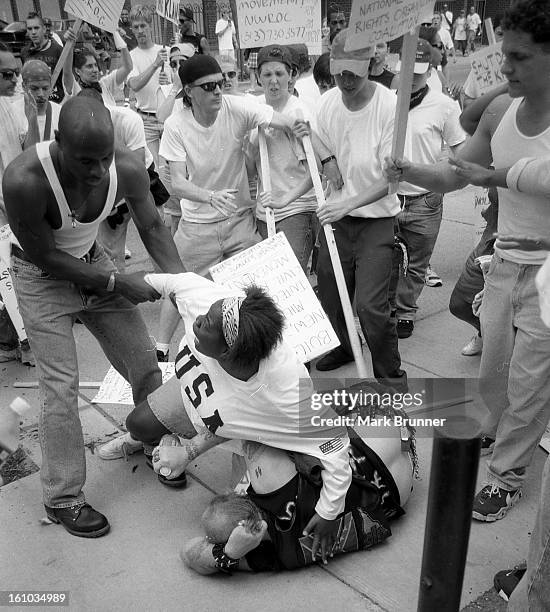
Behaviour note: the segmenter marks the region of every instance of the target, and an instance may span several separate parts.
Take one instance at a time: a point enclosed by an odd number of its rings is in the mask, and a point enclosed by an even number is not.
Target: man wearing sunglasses
[[[304,121],[293,121],[245,96],[223,96],[224,80],[221,67],[212,56],[196,55],[179,66],[179,75],[183,86],[182,95],[185,108],[174,113],[166,120],[159,154],[170,163],[172,192],[181,198],[182,219],[173,238],[187,270],[204,276],[208,274],[209,267],[261,241],[253,213],[254,204],[250,196],[243,149],[245,137],[251,129],[260,126],[292,130],[297,137],[309,133],[309,128]],[[176,310],[172,310],[172,317],[167,326],[168,343],[180,319]]]
[[[192,8],[187,7],[180,9],[179,17],[180,29],[179,43],[189,43],[193,44],[196,54],[210,55],[210,51],[209,44],[206,38],[201,34],[195,32],[193,27],[195,22]]]
[[[334,4],[329,6],[327,13],[327,24],[329,29],[328,36],[323,37],[322,46],[323,53],[329,51],[330,51],[333,40],[338,33],[347,27],[347,20],[344,12],[338,5]]]

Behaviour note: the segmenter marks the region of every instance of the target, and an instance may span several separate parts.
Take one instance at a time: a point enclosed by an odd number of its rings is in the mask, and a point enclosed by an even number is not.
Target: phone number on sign
[[[68,606],[69,602],[69,596],[68,592],[40,591],[0,591],[0,606],[4,606],[17,605],[21,606],[28,605],[38,605],[42,606],[47,605]]]
[[[274,29],[259,29],[252,31],[248,31],[244,33],[243,40],[243,44],[252,43],[265,43],[275,41],[282,41],[296,38],[303,39],[306,33],[306,27],[294,27],[289,29],[284,28]]]

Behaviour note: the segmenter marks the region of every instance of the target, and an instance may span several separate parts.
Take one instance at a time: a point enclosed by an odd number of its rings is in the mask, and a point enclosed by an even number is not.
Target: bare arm
[[[116,84],[121,85],[125,81],[127,77],[133,69],[133,62],[129,51],[127,47],[123,47],[120,51],[120,57],[122,64],[116,71]]]
[[[460,117],[460,123],[462,127],[469,135],[473,135],[478,125],[485,110],[494,99],[501,95],[508,93],[508,84],[506,83],[490,91],[479,98],[471,100],[465,107]]]
[[[153,63],[137,76],[128,79],[128,85],[132,90],[137,91],[141,89],[147,84],[158,69],[162,66],[164,61],[160,50],[156,58]]]
[[[200,41],[200,46],[202,50],[204,55],[209,55],[211,54],[209,45],[208,40],[204,37],[202,37]]]

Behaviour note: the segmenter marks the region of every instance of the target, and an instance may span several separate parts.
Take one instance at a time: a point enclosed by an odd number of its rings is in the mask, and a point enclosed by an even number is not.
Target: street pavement
[[[161,485],[145,463],[142,453],[130,456],[129,460],[101,461],[95,447],[122,431],[129,406],[90,404],[95,390],[82,387],[79,411],[84,433],[88,471],[85,493],[89,502],[108,516],[112,526],[110,534],[95,541],[71,536],[58,525],[45,525],[38,472],[0,488],[0,539],[2,543],[1,590],[68,591],[70,609],[84,612],[100,610],[201,610],[277,611],[304,608],[406,612],[416,610],[425,526],[433,436],[429,430],[418,435],[420,473],[404,515],[392,525],[392,538],[375,549],[334,558],[326,567],[315,566],[291,573],[202,577],[188,570],[179,559],[179,549],[188,538],[200,535],[200,514],[213,493],[228,490],[231,460],[227,451],[218,447],[196,461],[189,471],[189,486],[184,490],[171,490]],[[413,387],[426,378],[476,378],[480,357],[463,357],[459,351],[472,335],[471,329],[448,313],[448,298],[473,243],[473,189],[445,196],[443,223],[431,264],[443,279],[443,288],[424,288],[413,337],[399,342],[402,359]],[[521,502],[503,520],[490,524],[472,522],[461,607],[467,605],[492,586],[493,575],[500,569],[513,566],[526,556],[540,489],[540,477],[546,454],[538,447]],[[36,388],[15,388],[14,384],[36,381],[36,370],[14,363],[0,364],[0,403],[5,404],[21,395],[32,407],[23,417],[22,446],[40,466],[37,426],[39,402]],[[79,324],[75,328],[81,382],[103,380],[109,364],[90,333]],[[134,229],[130,231],[128,246],[133,254],[128,271],[153,269]],[[157,328],[159,303],[140,306],[153,337]],[[354,364],[336,371],[341,383],[355,376]],[[319,388],[333,383],[334,373],[324,376],[315,372]],[[179,328],[171,348],[173,356],[183,328]],[[484,462],[480,462],[477,491],[483,478]],[[460,499],[451,499],[451,508],[460,507]],[[365,356],[370,375],[370,356],[365,348]]]

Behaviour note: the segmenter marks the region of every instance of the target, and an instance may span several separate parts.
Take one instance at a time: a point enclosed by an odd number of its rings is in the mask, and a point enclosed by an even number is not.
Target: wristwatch
[[[330,155],[330,156],[322,160],[321,161],[321,165],[323,166],[327,163],[333,160],[337,161],[335,155]]]

